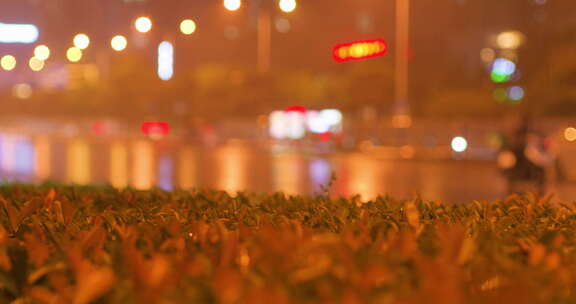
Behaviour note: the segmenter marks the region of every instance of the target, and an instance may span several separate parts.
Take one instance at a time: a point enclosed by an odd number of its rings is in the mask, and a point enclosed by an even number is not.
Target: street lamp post
[[[407,128],[411,126],[412,122],[408,98],[409,98],[409,50],[410,28],[410,0],[396,0],[396,40],[395,71],[395,103],[393,117],[393,126],[397,128]]]
[[[266,73],[270,70],[271,62],[271,15],[269,11],[265,8],[260,8],[258,18],[258,43],[257,41],[258,47],[258,71],[261,73]]]
[[[271,55],[272,23],[271,19],[272,19],[270,6],[265,4],[261,4],[258,9],[257,32],[257,59],[258,71],[261,73],[265,73],[269,72],[271,65]],[[281,10],[286,13],[292,13],[296,8],[296,0],[280,0],[278,5]],[[224,0],[224,5],[227,10],[232,11],[238,10],[241,6],[241,0]],[[258,2],[263,3],[263,1]]]

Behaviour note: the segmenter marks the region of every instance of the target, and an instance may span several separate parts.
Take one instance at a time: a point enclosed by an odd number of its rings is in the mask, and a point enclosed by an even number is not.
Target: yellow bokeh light
[[[239,9],[240,8],[242,3],[241,0],[224,0],[224,6],[227,10],[231,11],[235,11]]]
[[[34,56],[38,59],[43,61],[47,60],[50,56],[51,53],[49,48],[45,45],[38,45],[34,50]]]
[[[43,60],[41,60],[36,57],[32,57],[29,61],[29,67],[34,71],[41,71],[44,67],[45,64]]]
[[[14,85],[13,90],[13,94],[16,98],[21,99],[27,99],[31,97],[33,93],[32,87],[29,84],[25,83],[22,83]]]
[[[135,22],[135,27],[137,31],[141,33],[145,33],[149,32],[152,28],[152,22],[150,18],[148,17],[139,17]]]
[[[85,34],[78,34],[74,37],[73,42],[74,46],[79,49],[82,50],[88,48],[90,44],[90,38]]]
[[[193,20],[187,19],[185,20],[183,20],[180,25],[180,29],[183,34],[189,35],[193,34],[196,30],[197,27],[195,22]]]
[[[296,8],[297,5],[296,0],[280,0],[279,5],[280,8],[283,12],[288,13],[293,12]]]
[[[498,35],[496,39],[496,41],[499,47],[503,49],[516,49],[522,45],[525,39],[523,34],[517,31],[506,31],[508,32],[503,32]]]
[[[571,142],[576,141],[576,128],[570,127],[565,129],[564,134],[566,140]]]
[[[68,49],[66,54],[67,58],[70,62],[77,62],[81,60],[83,55],[81,49],[76,47],[72,47]]]
[[[124,36],[118,35],[114,37],[113,37],[111,41],[111,47],[116,51],[123,51],[127,46],[127,40]]]
[[[349,53],[348,49],[350,48],[346,47],[341,47],[338,51],[338,57],[342,59],[345,59],[349,57]]]
[[[16,66],[17,62],[15,57],[11,55],[4,55],[0,60],[0,65],[4,70],[9,71],[13,70]]]

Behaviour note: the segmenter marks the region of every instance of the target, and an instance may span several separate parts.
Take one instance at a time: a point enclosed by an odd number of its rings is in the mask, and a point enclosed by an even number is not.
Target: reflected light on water
[[[154,174],[154,151],[151,143],[146,141],[138,141],[134,143],[132,153],[133,164],[132,167],[132,186],[137,189],[147,189],[151,188],[154,184],[153,178]]]
[[[197,187],[196,174],[196,167],[194,149],[191,147],[184,147],[179,153],[179,159],[178,182],[179,186],[184,189],[189,189]]]
[[[303,180],[302,177],[305,173],[304,168],[304,161],[300,156],[292,154],[283,154],[281,155],[277,155],[272,158],[273,190],[276,191],[281,191],[291,195],[302,194],[302,184]]]
[[[51,173],[51,152],[50,139],[46,136],[40,136],[35,139],[34,143],[35,147],[35,174],[37,178],[42,179],[46,179],[50,177]]]
[[[381,175],[380,173],[381,167],[377,164],[375,160],[359,154],[350,155],[348,162],[349,181],[346,195],[352,196],[357,194],[366,200],[374,199],[379,195],[378,190],[378,183],[381,182],[379,179]]]
[[[221,189],[230,193],[246,190],[247,184],[248,173],[247,171],[249,167],[248,154],[249,152],[244,147],[237,145],[230,145],[216,150],[216,161],[218,168],[217,185],[217,189]]]
[[[115,142],[111,144],[110,151],[110,184],[117,188],[123,188],[127,186],[128,182],[128,150],[126,144],[121,142]]]
[[[324,188],[328,187],[332,173],[332,169],[331,165],[328,160],[321,158],[315,158],[311,160],[309,167],[309,171],[310,175],[314,188],[313,190],[316,192],[321,192]]]
[[[78,184],[86,184],[90,183],[91,179],[90,156],[90,151],[88,143],[82,140],[76,139],[78,140],[72,140],[67,146],[67,162],[66,171],[67,181]]]
[[[159,161],[158,176],[158,186],[162,189],[168,191],[173,190],[173,182],[172,178],[173,174],[173,161],[170,155],[165,154],[160,157]]]
[[[0,166],[2,171],[7,172],[13,172],[15,165],[15,136],[8,134],[0,134]]]

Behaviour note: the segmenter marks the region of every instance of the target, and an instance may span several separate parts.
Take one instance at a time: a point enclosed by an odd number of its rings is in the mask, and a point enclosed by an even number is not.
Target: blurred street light
[[[81,50],[87,49],[90,44],[90,38],[85,34],[78,34],[74,37],[73,42],[74,46]]]
[[[174,48],[173,44],[167,41],[160,42],[158,49],[158,63],[157,61],[158,67],[157,72],[160,79],[166,81],[170,80],[172,78],[174,71]]]
[[[464,152],[466,151],[468,147],[468,143],[467,141],[464,137],[458,136],[456,137],[454,137],[451,142],[451,147],[453,150],[454,151],[459,153]]]
[[[14,96],[19,99],[27,99],[31,97],[33,93],[32,88],[29,84],[25,83],[14,84],[12,91]]]
[[[152,28],[152,22],[150,18],[148,17],[140,17],[136,19],[135,23],[135,27],[137,31],[141,33],[145,33],[149,32]]]
[[[113,37],[111,41],[111,46],[114,50],[119,52],[125,50],[127,46],[127,40],[124,36],[120,35],[116,35],[118,36]]]
[[[241,6],[241,0],[224,0],[224,6],[227,10],[231,11],[235,11],[239,9]]]
[[[499,47],[503,49],[516,49],[520,47],[523,43],[525,39],[525,36],[521,33],[517,31],[505,31],[507,32],[503,32],[498,35],[496,40],[498,47]]]
[[[180,27],[181,32],[186,35],[190,35],[194,33],[195,32],[197,27],[195,22],[194,21],[190,19],[186,19],[181,22]]]
[[[268,72],[270,70],[271,62],[271,36],[272,28],[271,13],[265,5],[261,5],[258,9],[257,32],[257,59],[259,72],[264,73]],[[278,4],[280,9],[284,12],[289,13],[294,11],[297,5],[295,0],[280,0]],[[239,9],[242,3],[241,0],[224,0],[224,7],[230,11],[235,11]]]
[[[30,69],[36,72],[41,71],[44,67],[45,64],[44,61],[34,56],[35,57],[30,58],[29,63],[29,65]]]
[[[564,132],[564,136],[566,140],[571,142],[576,141],[576,128],[571,127],[567,127]]]
[[[66,54],[67,58],[69,61],[74,63],[80,61],[82,58],[82,51],[80,48],[76,47],[72,47],[68,49]]]
[[[279,4],[279,8],[284,12],[286,13],[290,13],[294,11],[296,9],[297,5],[296,0],[280,0]]]
[[[17,62],[15,57],[11,55],[4,55],[0,60],[0,65],[4,70],[9,71],[13,70],[16,66]]]
[[[43,61],[47,60],[50,56],[50,49],[45,45],[38,45],[34,50],[34,56],[38,59]]]

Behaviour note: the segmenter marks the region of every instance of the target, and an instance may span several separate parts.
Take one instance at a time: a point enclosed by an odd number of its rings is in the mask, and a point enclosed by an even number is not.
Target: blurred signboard
[[[373,39],[369,40],[363,40],[341,44],[336,45],[333,49],[333,57],[335,61],[340,62],[344,62],[356,60],[360,60],[382,56],[387,53],[388,47],[386,41],[383,39]]]

